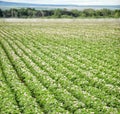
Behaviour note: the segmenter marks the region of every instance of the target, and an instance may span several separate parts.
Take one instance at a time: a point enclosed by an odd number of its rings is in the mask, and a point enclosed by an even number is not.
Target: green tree
[[[54,16],[58,18],[62,18],[61,17],[62,14],[61,9],[55,9],[54,12]]]
[[[111,15],[111,10],[107,9],[102,9],[101,12],[102,12],[102,16],[105,17],[110,17]]]
[[[120,18],[120,10],[115,10],[114,17],[116,18]]]
[[[3,17],[3,13],[1,9],[0,10],[0,17]]]
[[[83,12],[86,18],[87,17],[95,17],[95,10],[91,9],[87,9],[83,10]]]
[[[70,11],[72,12],[74,17],[78,17],[80,14],[78,10],[76,9]]]

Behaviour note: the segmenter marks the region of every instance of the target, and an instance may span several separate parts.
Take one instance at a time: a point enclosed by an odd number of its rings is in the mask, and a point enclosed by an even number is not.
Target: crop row
[[[84,27],[81,30],[78,25],[74,23],[70,25],[66,24],[64,29],[64,24],[57,23],[59,28],[56,31],[56,24],[49,23],[49,27],[46,23],[41,24],[31,23],[31,25],[28,23],[16,23],[17,25],[13,23],[8,23],[8,25],[1,25],[0,34],[0,56],[0,76],[0,103],[3,105],[0,105],[0,110],[3,114],[6,113],[34,113],[38,114],[45,113],[50,113],[54,114],[59,113],[65,114],[69,113],[73,113],[77,114],[84,113],[93,114],[91,113],[100,114],[105,113],[107,114],[112,113],[119,114],[120,96],[119,64],[119,48],[116,37],[119,37],[116,32],[117,31],[112,31],[107,27],[114,26],[112,25],[102,26],[98,24],[93,25],[85,24],[80,24]],[[93,30],[93,26],[96,26],[97,30]],[[81,33],[77,34],[76,31]],[[108,33],[111,31],[110,35]],[[104,32],[101,30],[104,29]],[[100,33],[95,32],[99,31]],[[107,41],[108,43],[104,42]]]

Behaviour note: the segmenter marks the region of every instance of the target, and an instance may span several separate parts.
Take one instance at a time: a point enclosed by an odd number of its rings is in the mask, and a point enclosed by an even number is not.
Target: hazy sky
[[[32,3],[47,4],[70,4],[85,5],[116,5],[120,4],[120,0],[1,0],[4,1],[13,2],[17,2]]]

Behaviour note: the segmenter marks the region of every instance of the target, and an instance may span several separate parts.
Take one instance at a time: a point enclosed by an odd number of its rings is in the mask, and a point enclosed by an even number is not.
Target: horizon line
[[[68,4],[67,3],[63,4],[55,3],[39,3],[25,2],[19,2],[15,1],[17,2],[9,1],[0,0],[0,2],[12,3],[23,4],[27,4],[40,5],[69,5],[80,6],[119,6],[120,4],[72,4],[68,3]]]

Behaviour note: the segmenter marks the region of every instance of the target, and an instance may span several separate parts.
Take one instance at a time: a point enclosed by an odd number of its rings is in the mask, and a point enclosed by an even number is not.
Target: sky
[[[43,4],[69,4],[84,5],[120,5],[120,0],[1,0],[4,1],[13,2],[28,3]]]

